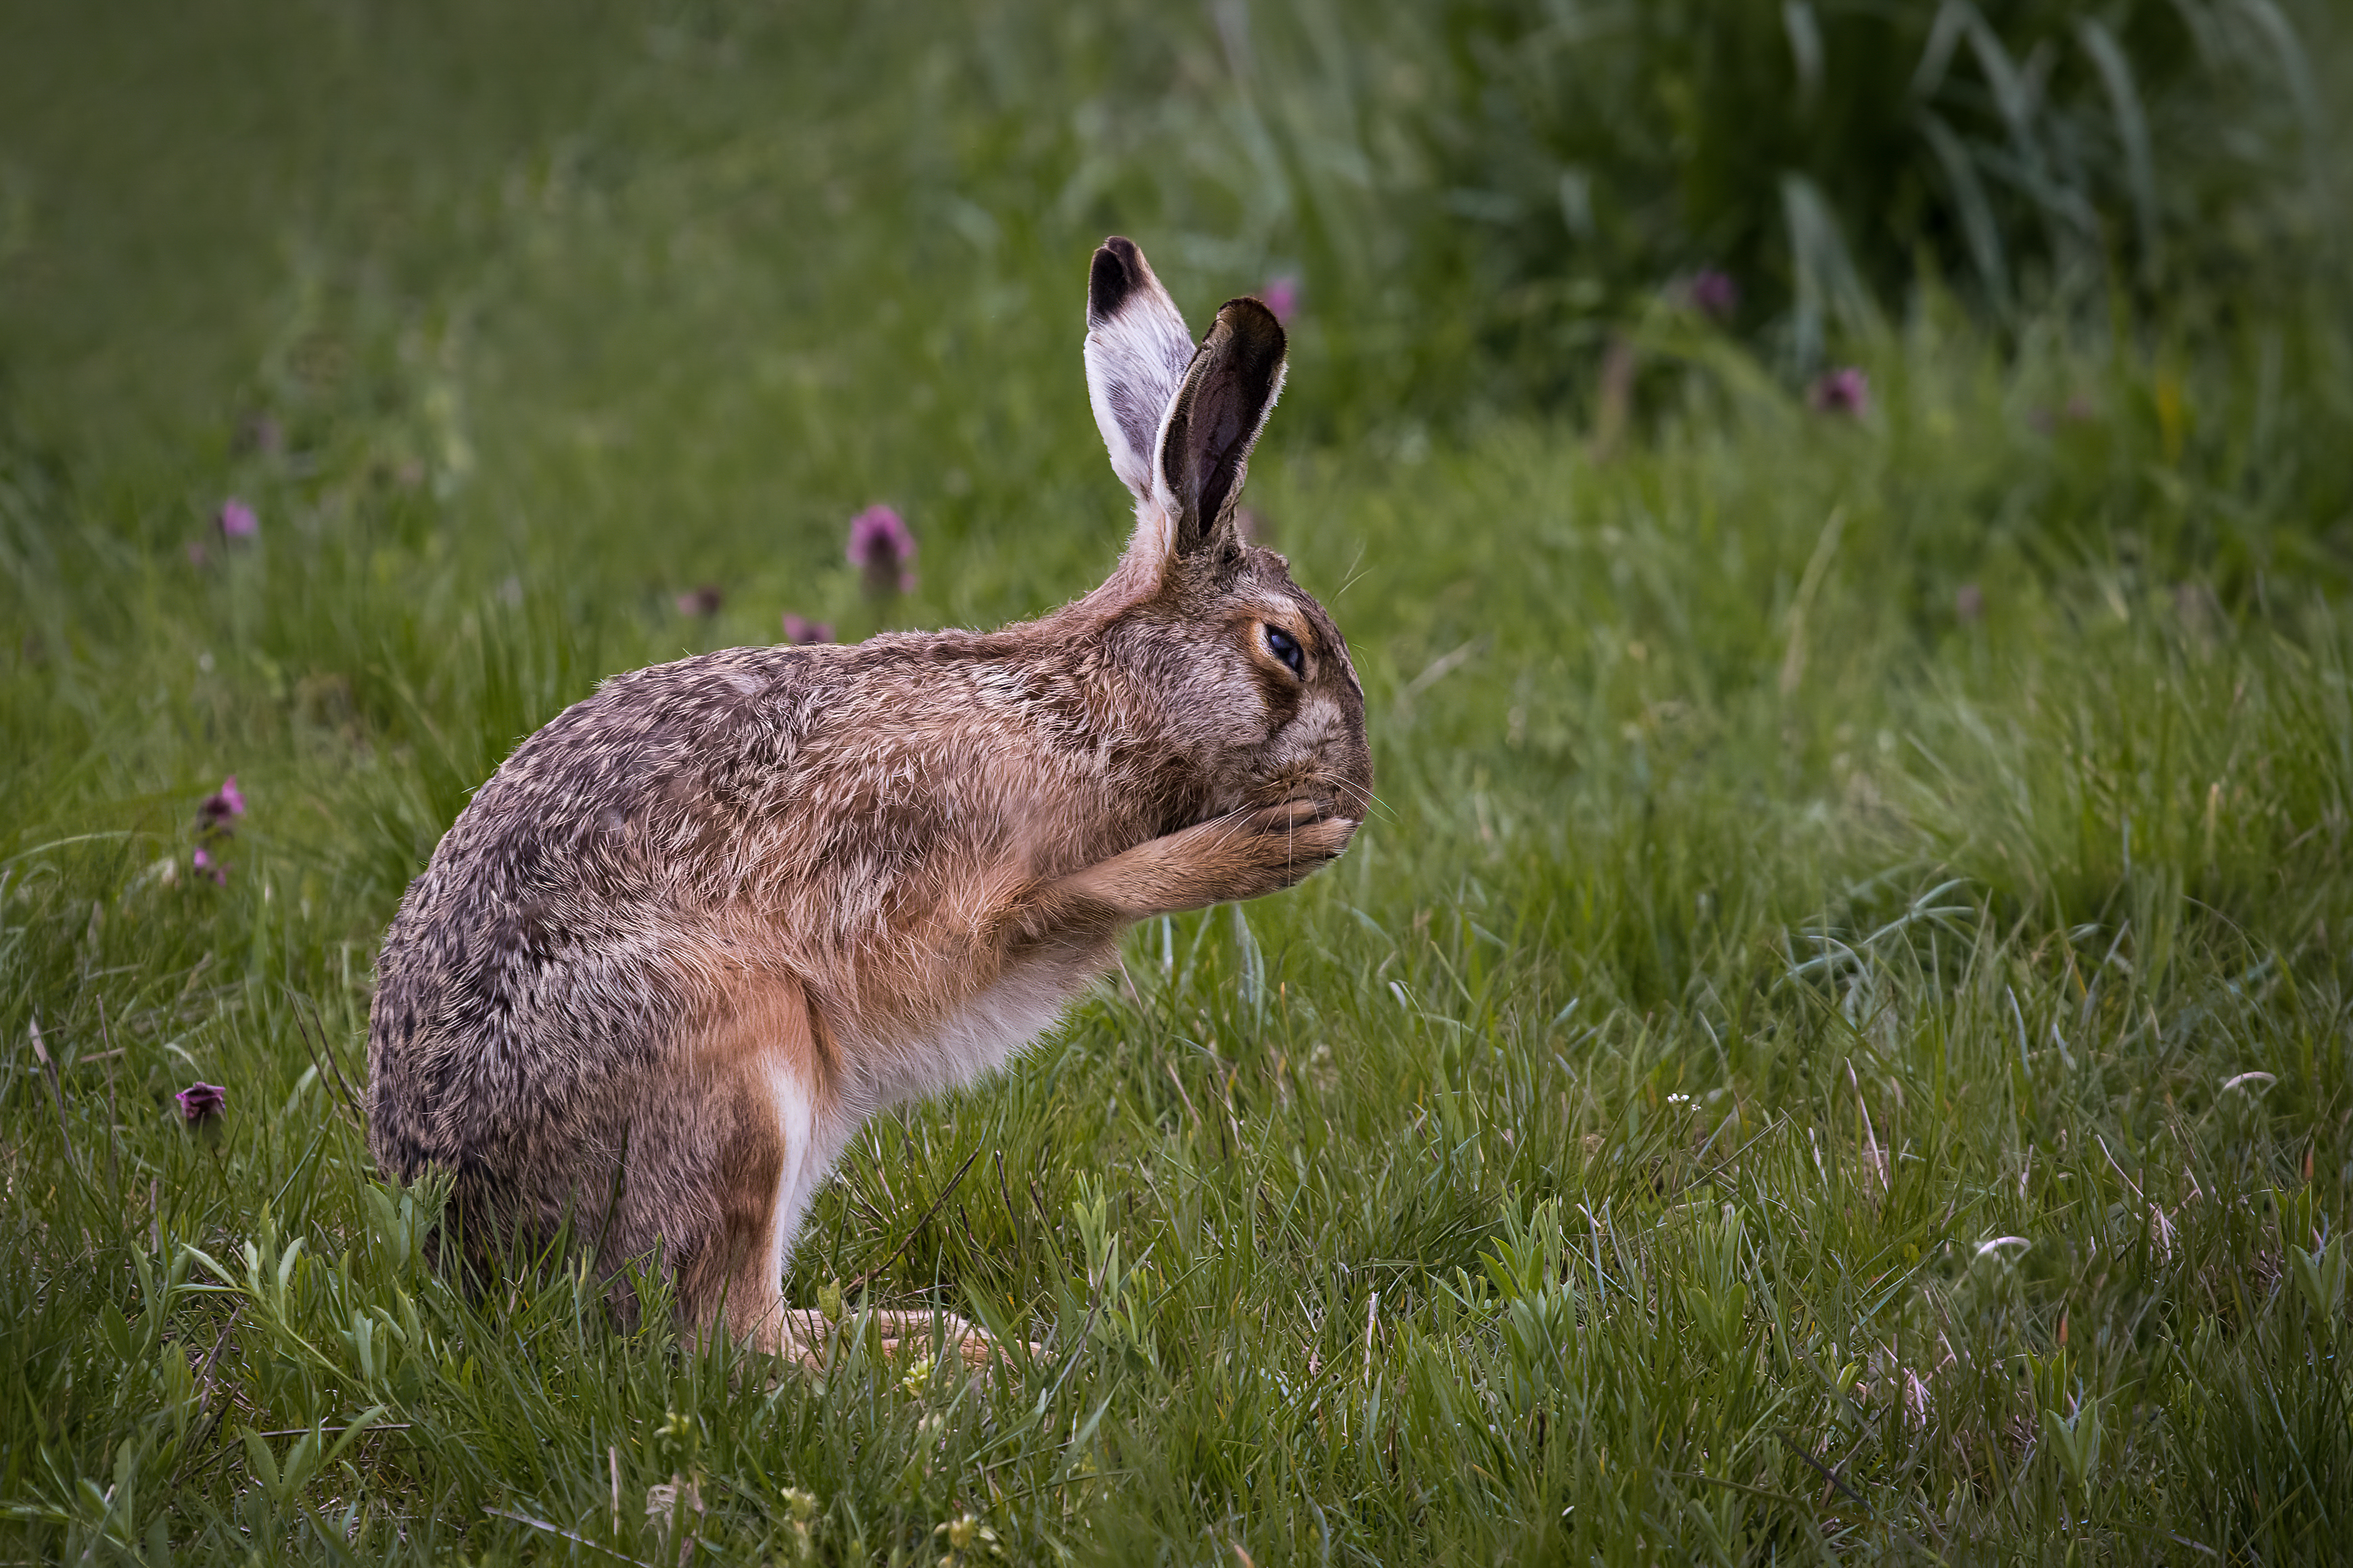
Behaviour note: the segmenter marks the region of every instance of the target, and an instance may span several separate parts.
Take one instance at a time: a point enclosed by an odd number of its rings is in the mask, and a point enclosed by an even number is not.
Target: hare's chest
[[[1103,963],[1096,954],[1066,955],[1033,960],[1008,969],[991,984],[954,1007],[920,1040],[911,1044],[895,1099],[938,1092],[970,1081],[1001,1067],[1010,1057],[1053,1026],[1066,1004],[1092,980]]]

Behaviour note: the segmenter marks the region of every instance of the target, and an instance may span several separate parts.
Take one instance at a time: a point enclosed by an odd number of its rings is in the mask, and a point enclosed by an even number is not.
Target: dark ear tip
[[[1281,358],[1287,351],[1287,334],[1279,319],[1268,306],[1255,297],[1240,297],[1228,300],[1219,310],[1217,319],[1236,340],[1247,345],[1259,355]]]
[[[1091,268],[1088,300],[1089,323],[1092,327],[1112,318],[1150,274],[1148,267],[1135,243],[1123,237],[1111,236],[1094,254]]]

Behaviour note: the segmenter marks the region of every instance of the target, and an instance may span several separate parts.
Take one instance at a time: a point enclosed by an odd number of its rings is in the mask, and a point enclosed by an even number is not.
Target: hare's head
[[[1282,385],[1286,343],[1282,328],[1268,307],[1250,298],[1227,301],[1198,348],[1177,310],[1133,242],[1114,237],[1095,252],[1090,281],[1085,355],[1091,399],[1115,470],[1136,498],[1137,531],[1116,573],[1090,601],[1108,614],[1104,635],[1113,654],[1153,697],[1180,776],[1168,779],[1175,815],[1204,816],[1249,805],[1310,798],[1332,814],[1361,819],[1369,802],[1371,773],[1362,692],[1341,635],[1322,605],[1292,582],[1284,558],[1243,539],[1236,516],[1250,453]]]

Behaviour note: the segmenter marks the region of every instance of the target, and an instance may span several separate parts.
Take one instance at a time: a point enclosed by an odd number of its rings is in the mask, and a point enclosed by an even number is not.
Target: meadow
[[[2325,6],[1322,5],[754,6],[5,6],[0,116],[0,1559],[28,1563],[2329,1563],[2353,1540],[2353,336],[2336,103],[2353,71]],[[1344,626],[1366,689],[1380,806],[1344,861],[1288,894],[1139,928],[1114,975],[1001,1079],[873,1122],[814,1208],[786,1293],[840,1312],[934,1305],[988,1323],[1013,1351],[993,1377],[845,1347],[816,1375],[608,1314],[598,1284],[556,1256],[472,1296],[422,1261],[437,1194],[378,1180],[357,1111],[375,944],[441,831],[515,742],[615,671],[823,621],[839,637],[1039,615],[1101,579],[1129,522],[1089,414],[1079,356],[1086,258],[1107,232],[1134,235],[1197,325],[1232,293],[1291,292],[1293,368],[1246,497],[1259,528]],[[874,599],[843,553],[850,516],[895,506],[920,542],[911,592]]]

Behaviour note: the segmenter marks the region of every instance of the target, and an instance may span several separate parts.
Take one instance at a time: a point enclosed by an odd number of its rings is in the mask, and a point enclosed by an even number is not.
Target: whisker
[[[1352,561],[1344,576],[1343,584],[1331,596],[1335,602],[1345,595],[1351,586],[1366,574],[1362,567],[1367,547],[1360,542],[1356,559]]]

